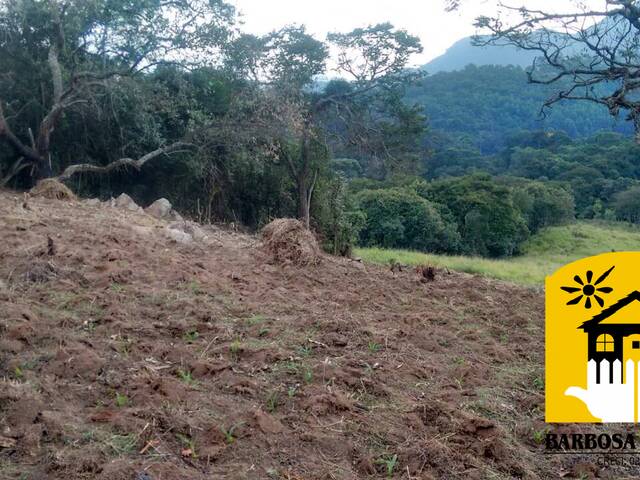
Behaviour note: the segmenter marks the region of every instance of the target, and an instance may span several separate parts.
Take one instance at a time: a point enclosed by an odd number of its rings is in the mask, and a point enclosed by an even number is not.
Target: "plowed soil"
[[[621,475],[600,469],[587,457],[543,454],[544,433],[568,428],[543,423],[543,292],[469,275],[437,271],[434,281],[422,281],[414,271],[397,272],[325,255],[317,266],[279,265],[261,249],[258,238],[205,226],[206,240],[181,245],[163,235],[165,224],[144,214],[72,201],[31,199],[0,192],[0,479],[105,479],[109,480],[236,479],[283,479],[294,480],[379,478],[434,479],[589,478]]]

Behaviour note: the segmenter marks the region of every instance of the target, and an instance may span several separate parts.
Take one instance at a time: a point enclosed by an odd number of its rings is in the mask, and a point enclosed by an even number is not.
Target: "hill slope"
[[[540,292],[473,276],[438,272],[435,282],[422,284],[408,271],[395,276],[389,270],[325,256],[317,267],[299,268],[275,264],[254,238],[207,227],[200,241],[180,245],[163,234],[166,225],[143,214],[78,203],[29,199],[0,193],[0,420],[0,478],[155,480],[222,478],[325,479],[386,478],[459,479],[545,479],[578,474],[595,465],[556,455],[542,455],[539,443],[547,427],[543,422],[543,304]]]
[[[455,72],[443,72],[428,76],[417,86],[410,89],[407,95],[408,101],[423,106],[432,129],[453,138],[466,139],[486,153],[494,153],[501,149],[510,136],[523,130],[562,130],[572,137],[586,137],[600,131],[617,131],[623,133],[631,133],[631,128],[627,121],[612,118],[606,109],[587,102],[569,101],[556,105],[548,112],[546,117],[541,117],[540,110],[545,100],[551,97],[562,85],[545,86],[528,84],[525,71],[521,67],[507,66],[487,66],[477,67],[472,65]]]
[[[466,37],[456,42],[442,55],[432,60],[422,67],[427,73],[432,74],[443,72],[447,72],[464,69],[467,65],[472,64],[477,66],[490,65],[513,66],[519,66],[525,68],[532,65],[533,60],[536,56],[535,52],[524,51],[512,46],[488,46],[480,47],[472,45],[472,37]]]

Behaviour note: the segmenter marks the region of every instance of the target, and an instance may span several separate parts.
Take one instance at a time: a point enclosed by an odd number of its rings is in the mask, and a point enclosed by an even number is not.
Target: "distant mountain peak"
[[[445,71],[444,72],[461,70],[471,63],[477,66],[490,65],[498,65],[502,66],[511,65],[519,66],[524,68],[530,66],[536,56],[536,52],[525,51],[512,46],[486,46],[480,47],[472,45],[472,37],[465,37],[449,47],[445,53],[426,64],[423,68],[427,73],[432,74]]]

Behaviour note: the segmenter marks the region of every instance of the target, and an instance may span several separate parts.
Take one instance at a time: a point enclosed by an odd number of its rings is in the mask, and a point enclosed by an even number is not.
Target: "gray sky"
[[[339,31],[346,31],[371,24],[388,21],[420,37],[424,48],[424,53],[412,59],[414,65],[420,65],[441,54],[458,39],[474,34],[473,21],[477,16],[494,14],[497,8],[495,0],[468,0],[461,12],[448,13],[444,11],[445,0],[230,0],[243,15],[244,30],[252,33],[263,34],[291,23],[306,25],[309,31],[322,40],[328,32]],[[504,0],[508,5],[521,6],[524,2],[528,8],[541,8],[554,11],[573,11],[576,0]],[[604,0],[584,0],[582,3],[598,6],[604,5]]]

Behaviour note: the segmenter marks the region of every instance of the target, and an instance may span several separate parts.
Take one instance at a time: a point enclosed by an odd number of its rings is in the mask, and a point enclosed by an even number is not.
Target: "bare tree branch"
[[[54,178],[60,181],[64,181],[68,180],[74,175],[78,173],[105,173],[125,167],[132,167],[139,171],[145,163],[158,157],[164,155],[168,155],[192,150],[196,148],[193,144],[182,142],[177,142],[168,146],[159,148],[142,156],[136,160],[129,158],[122,158],[114,161],[104,166],[89,164],[78,164],[67,167],[60,175]]]
[[[633,122],[637,137],[640,141],[640,101],[638,95],[640,88],[640,5],[635,0],[606,0],[606,8],[602,10],[590,10],[580,4],[575,12],[555,13],[500,4],[511,15],[519,15],[521,19],[511,22],[502,17],[479,17],[475,26],[489,31],[489,36],[477,36],[473,42],[477,45],[511,45],[524,50],[538,52],[539,56],[527,72],[529,82],[534,84],[559,85],[559,91],[544,102],[543,110],[562,100],[579,100],[593,102],[607,107],[611,115],[616,116],[622,111],[627,111],[627,119]]]
[[[28,167],[32,165],[32,164],[28,162],[24,162],[24,157],[20,157],[8,170],[5,175],[0,181],[0,187],[3,187],[7,185],[11,179],[15,177],[19,172]]]
[[[19,139],[11,130],[4,115],[2,100],[0,98],[0,138],[5,138],[10,145],[22,156],[34,162],[40,161],[41,160],[36,150],[29,147],[19,140]]]

